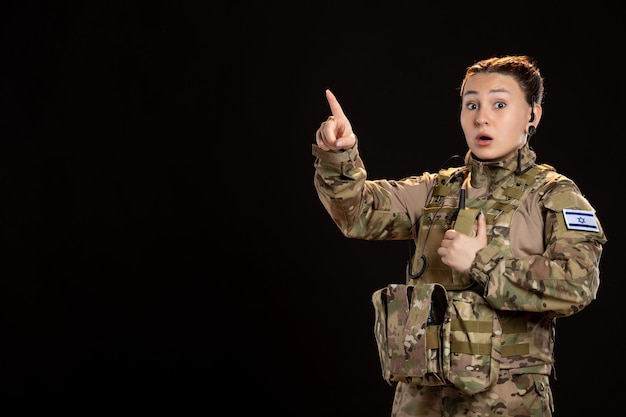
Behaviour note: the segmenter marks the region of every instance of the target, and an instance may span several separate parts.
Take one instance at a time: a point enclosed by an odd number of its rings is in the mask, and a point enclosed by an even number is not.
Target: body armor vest
[[[516,312],[499,313],[491,308],[483,297],[480,285],[465,274],[458,274],[441,262],[437,250],[446,230],[452,227],[471,236],[475,233],[475,220],[480,211],[484,212],[487,226],[488,244],[508,251],[511,220],[516,210],[527,195],[544,184],[548,171],[554,171],[552,167],[545,165],[535,165],[520,175],[512,175],[500,182],[494,190],[483,197],[463,201],[461,189],[466,172],[466,168],[453,168],[440,171],[433,188],[433,193],[419,221],[419,228],[415,241],[416,251],[407,264],[406,284],[391,284],[375,292],[372,297],[376,315],[374,327],[383,377],[389,382],[400,381],[421,386],[438,385],[453,385],[470,395],[486,390],[497,382],[500,369],[516,369],[521,372],[549,375],[551,371],[552,350],[538,342],[536,331],[551,339],[553,327],[544,317]]]
[[[481,210],[484,214],[487,226],[488,245],[507,246],[511,220],[517,208],[528,193],[543,184],[542,170],[554,170],[548,164],[535,165],[521,175],[512,176],[496,188],[493,192],[478,199],[460,199],[466,168],[448,168],[440,171],[435,182],[431,198],[424,210],[418,225],[419,229],[415,239],[415,253],[407,264],[406,275],[406,284],[415,285],[418,279],[427,283],[440,283],[448,290],[461,290],[469,288],[473,283],[467,275],[455,272],[442,262],[437,252],[446,230],[450,228],[471,236],[475,234],[475,221]]]

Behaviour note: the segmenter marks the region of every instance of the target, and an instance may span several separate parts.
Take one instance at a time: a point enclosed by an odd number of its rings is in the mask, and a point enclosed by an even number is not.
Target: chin
[[[487,161],[492,159],[493,158],[493,154],[489,152],[485,152],[484,150],[480,149],[478,150],[471,150],[473,156],[477,159],[483,161]]]
[[[493,162],[498,161],[503,159],[503,156],[494,154],[490,152],[478,152],[472,151],[474,158],[480,161],[485,162]]]

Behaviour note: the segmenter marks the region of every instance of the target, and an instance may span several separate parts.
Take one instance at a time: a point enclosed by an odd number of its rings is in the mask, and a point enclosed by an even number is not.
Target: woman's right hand
[[[331,115],[326,121],[322,122],[316,133],[316,143],[324,151],[334,150],[336,151],[353,147],[356,142],[356,137],[352,130],[351,124],[345,115],[339,103],[333,93],[327,89],[326,92],[326,97],[331,110]]]

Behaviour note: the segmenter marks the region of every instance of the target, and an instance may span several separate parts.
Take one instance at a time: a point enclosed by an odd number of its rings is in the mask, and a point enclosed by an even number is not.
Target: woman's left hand
[[[443,263],[458,272],[465,272],[470,268],[478,251],[487,245],[486,221],[483,213],[480,213],[477,220],[477,232],[475,237],[468,236],[458,231],[450,229],[446,231],[440,246],[437,251],[440,256]]]

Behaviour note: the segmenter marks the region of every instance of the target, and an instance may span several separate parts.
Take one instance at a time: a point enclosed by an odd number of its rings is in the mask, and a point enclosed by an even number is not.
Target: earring
[[[533,136],[536,132],[536,127],[534,125],[530,125],[528,128],[528,134],[529,136]]]

